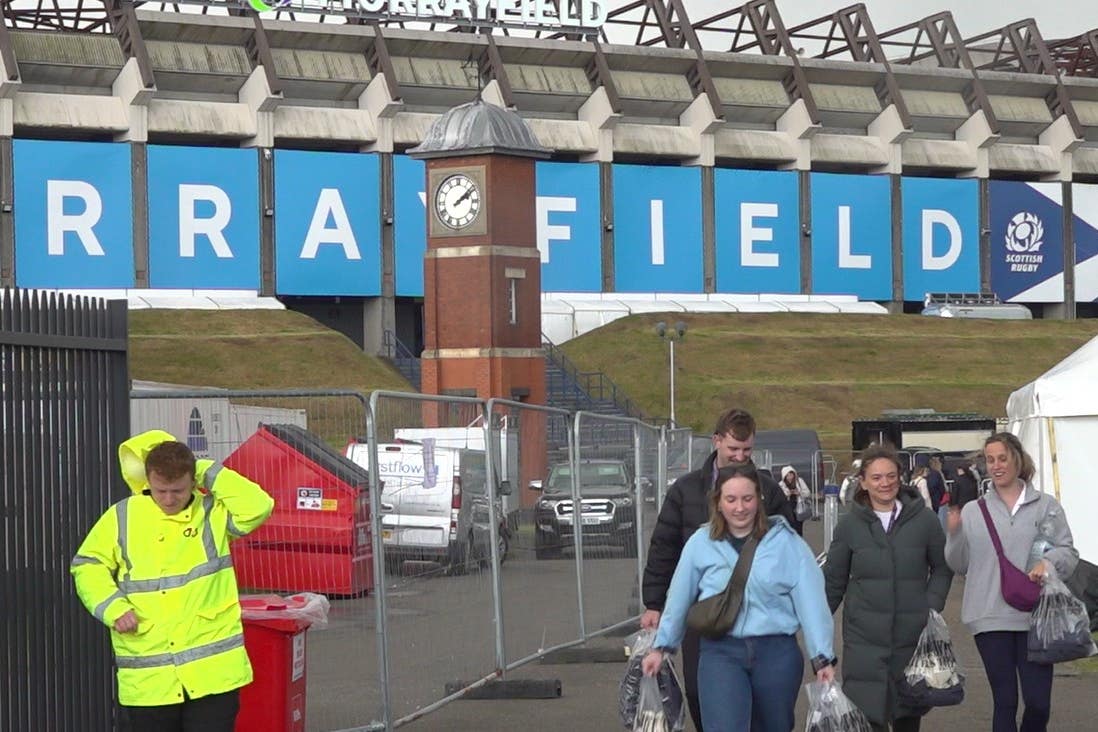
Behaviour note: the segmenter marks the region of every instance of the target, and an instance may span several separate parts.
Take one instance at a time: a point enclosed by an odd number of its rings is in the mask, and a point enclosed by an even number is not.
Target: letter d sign
[[[922,268],[927,271],[937,271],[946,270],[953,266],[959,258],[963,247],[963,238],[960,225],[955,217],[947,211],[939,209],[924,209],[922,213]],[[948,236],[948,247],[945,253],[939,257],[934,251],[935,229],[943,226]]]

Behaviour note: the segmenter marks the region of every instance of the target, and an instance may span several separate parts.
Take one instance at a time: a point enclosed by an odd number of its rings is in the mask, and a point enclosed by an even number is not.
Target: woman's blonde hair
[[[729,465],[719,470],[712,490],[709,495],[709,536],[712,540],[717,541],[731,534],[725,518],[719,509],[723,485],[729,480],[736,477],[746,478],[754,485],[757,509],[752,534],[757,540],[761,540],[769,528],[769,522],[764,506],[760,479],[755,466],[751,463]]]
[[[1018,437],[1008,432],[1000,432],[992,435],[985,440],[984,448],[991,444],[996,443],[1002,444],[1011,455],[1015,464],[1019,470],[1019,477],[1024,481],[1029,482],[1035,474],[1035,464],[1022,445]]]

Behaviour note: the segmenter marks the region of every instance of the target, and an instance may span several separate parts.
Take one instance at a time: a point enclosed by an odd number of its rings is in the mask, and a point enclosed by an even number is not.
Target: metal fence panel
[[[309,730],[357,727],[384,720],[380,675],[372,530],[370,525],[368,468],[346,456],[361,457],[354,447],[365,440],[368,407],[364,396],[335,390],[250,391],[177,391],[141,391],[131,394],[134,432],[156,428],[165,429],[190,446],[197,456],[216,459],[260,484],[276,501],[271,517],[256,531],[232,543],[233,562],[242,595],[314,592],[326,595],[331,603],[327,628],[309,630],[306,640],[306,718]]]
[[[576,448],[575,453],[572,508],[581,506],[575,537],[577,564],[581,569],[581,590],[584,634],[588,636],[621,624],[636,614],[640,565],[638,533],[646,515],[655,516],[655,505],[644,503],[641,485],[640,422],[632,419],[581,412],[575,415]]]
[[[127,432],[126,303],[4,290],[0,302],[0,439],[3,466],[0,472],[0,509],[3,562],[0,584],[4,620],[3,643],[0,653],[0,730],[60,730],[113,729],[113,677],[107,631],[84,610],[76,595],[67,568],[89,528],[113,501],[123,497],[115,447]]]
[[[496,673],[495,610],[492,565],[493,516],[502,516],[501,506],[491,507],[496,493],[488,488],[484,402],[478,400],[377,392],[370,397],[376,428],[368,449],[375,450],[379,464],[378,476],[384,483],[380,496],[383,563],[385,567],[384,607],[388,665],[388,696],[394,725],[399,726],[428,712],[451,694]]]
[[[571,548],[571,541],[561,541],[561,530],[565,520],[561,504],[564,499],[572,499],[565,473],[572,466],[572,453],[568,446],[573,416],[567,411],[494,400],[488,402],[497,437],[489,443],[496,457],[492,462],[500,481],[506,481],[510,489],[505,511],[510,535],[507,555],[500,569],[500,579],[506,668],[514,668],[550,650],[581,640],[579,596],[575,562],[563,550]],[[563,435],[566,439],[563,447],[547,445],[545,434]]]

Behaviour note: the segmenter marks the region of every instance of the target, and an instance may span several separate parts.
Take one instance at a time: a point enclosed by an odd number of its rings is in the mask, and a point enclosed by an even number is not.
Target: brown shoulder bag
[[[732,629],[741,607],[746,583],[748,578],[758,542],[755,536],[751,535],[745,543],[740,553],[728,584],[723,592],[695,603],[689,608],[686,619],[687,627],[707,637],[715,639],[723,637]]]

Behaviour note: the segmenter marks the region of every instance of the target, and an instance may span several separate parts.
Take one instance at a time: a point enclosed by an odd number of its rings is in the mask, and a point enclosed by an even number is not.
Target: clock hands
[[[473,188],[470,187],[466,189],[465,193],[460,196],[454,203],[455,206],[461,203],[466,200],[471,196],[473,192]]]

